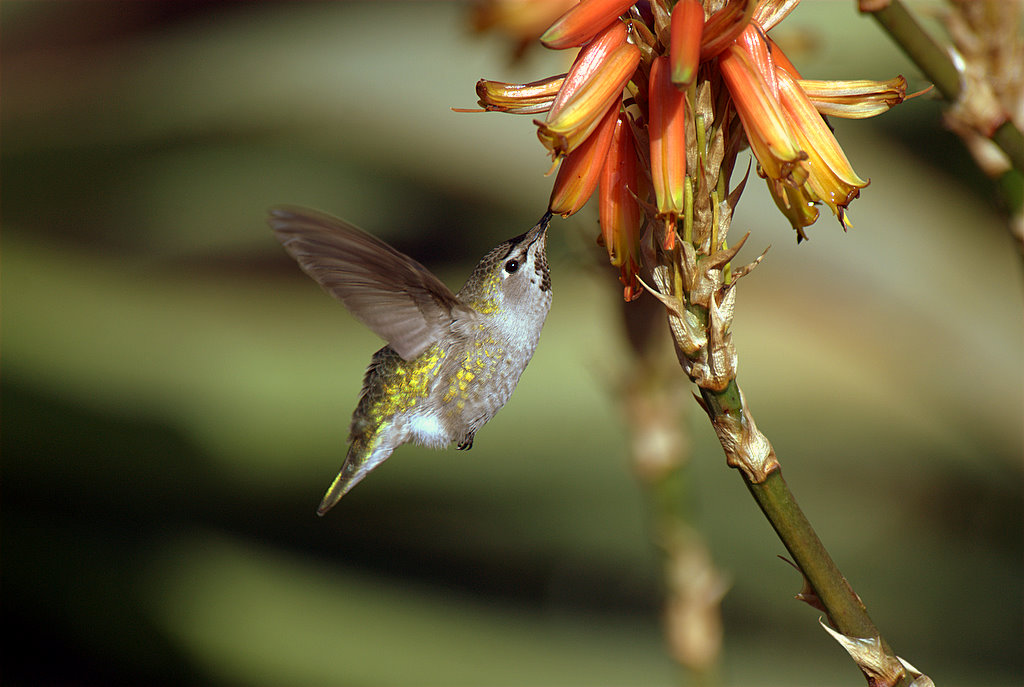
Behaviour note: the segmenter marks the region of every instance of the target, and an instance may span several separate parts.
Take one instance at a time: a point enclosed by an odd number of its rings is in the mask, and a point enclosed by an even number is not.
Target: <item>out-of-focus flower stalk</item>
[[[1024,45],[1020,38],[1020,29],[1024,16],[1024,3],[1019,0],[993,0],[951,1],[944,18],[953,46],[941,46],[919,23],[900,0],[882,1],[860,0],[860,11],[870,14],[934,84],[936,89],[952,106],[944,118],[947,125],[962,138],[981,170],[997,182],[1007,214],[1007,226],[1024,257],[1024,68]]]

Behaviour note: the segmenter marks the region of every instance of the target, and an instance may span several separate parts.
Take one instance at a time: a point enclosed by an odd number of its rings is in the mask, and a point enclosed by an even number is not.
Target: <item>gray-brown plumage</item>
[[[270,223],[280,241],[305,272],[389,344],[373,355],[351,423],[348,455],[317,511],[322,515],[398,446],[410,441],[437,448],[457,441],[460,449],[470,448],[476,431],[506,403],[534,351],[552,299],[545,249],[549,213],[528,232],[500,244],[484,257],[456,295],[422,265],[379,240],[332,216],[305,209],[285,207],[272,210]]]

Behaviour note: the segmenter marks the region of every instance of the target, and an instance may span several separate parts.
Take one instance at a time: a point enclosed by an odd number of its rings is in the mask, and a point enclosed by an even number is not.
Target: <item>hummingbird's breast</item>
[[[436,390],[445,423],[457,437],[473,433],[493,417],[509,399],[532,354],[521,342],[501,337],[485,325],[480,323],[473,333],[451,349],[441,368]]]

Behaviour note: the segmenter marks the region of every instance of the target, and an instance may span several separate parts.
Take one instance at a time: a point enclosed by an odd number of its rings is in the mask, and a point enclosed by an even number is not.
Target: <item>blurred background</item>
[[[548,245],[556,299],[538,350],[510,404],[479,435],[471,453],[404,447],[321,520],[313,511],[338,467],[364,367],[380,343],[296,268],[265,226],[266,208],[277,203],[304,204],[343,216],[425,262],[456,289],[485,250],[535,223],[548,201],[547,160],[528,117],[450,112],[475,105],[474,83],[482,77],[525,82],[564,70],[565,56],[536,49],[514,64],[509,40],[471,32],[467,5],[452,3],[5,2],[2,12],[3,375],[2,584],[5,684],[320,685],[673,685],[680,679],[660,636],[660,564],[650,542],[649,512],[626,459],[627,436],[616,393],[625,355],[618,276],[596,245],[596,209],[555,223]],[[833,123],[857,171],[872,183],[850,209],[855,228],[845,235],[826,211],[802,246],[755,178],[740,205],[733,232],[753,234],[740,258],[752,259],[771,243],[767,259],[740,287],[735,332],[742,384],[759,426],[773,442],[791,486],[830,551],[897,652],[941,684],[1014,685],[1024,682],[1022,449],[1021,262],[991,199],[991,187],[940,122],[940,103],[920,97],[873,121]],[[785,553],[692,405],[694,511],[718,565],[729,576],[720,680],[737,685],[863,684],[857,669],[817,624],[818,612],[792,600],[801,580],[777,555]],[[924,81],[853,2],[805,2],[774,34],[807,77],[881,78],[903,72],[916,90]]]

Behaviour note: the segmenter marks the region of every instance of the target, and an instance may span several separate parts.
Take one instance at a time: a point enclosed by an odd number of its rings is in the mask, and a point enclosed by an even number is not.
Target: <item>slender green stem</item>
[[[782,476],[781,467],[770,471],[762,482],[755,482],[745,470],[740,470],[747,487],[826,611],[831,625],[844,635],[859,638],[877,638],[882,652],[896,661],[896,656],[871,619],[865,606],[836,565],[797,502]],[[734,379],[722,393],[701,389],[701,395],[713,423],[717,414],[726,414],[734,417],[738,423],[743,415],[743,398]],[[911,682],[911,677],[905,673],[895,684],[905,686]]]
[[[941,47],[924,29],[899,0],[894,0],[885,7],[870,13],[875,19],[933,83],[942,96],[949,102],[955,102],[960,96],[962,87],[961,76],[949,52]],[[990,134],[990,139],[1008,156],[1013,166],[1018,170],[1024,171],[1024,134],[1008,119]]]
[[[774,470],[762,484],[756,484],[745,478],[748,488],[827,611],[832,625],[844,634],[856,637],[880,637],[879,631],[869,616],[864,605],[855,593],[826,550],[789,489],[779,470]],[[885,644],[886,652],[892,650]]]

